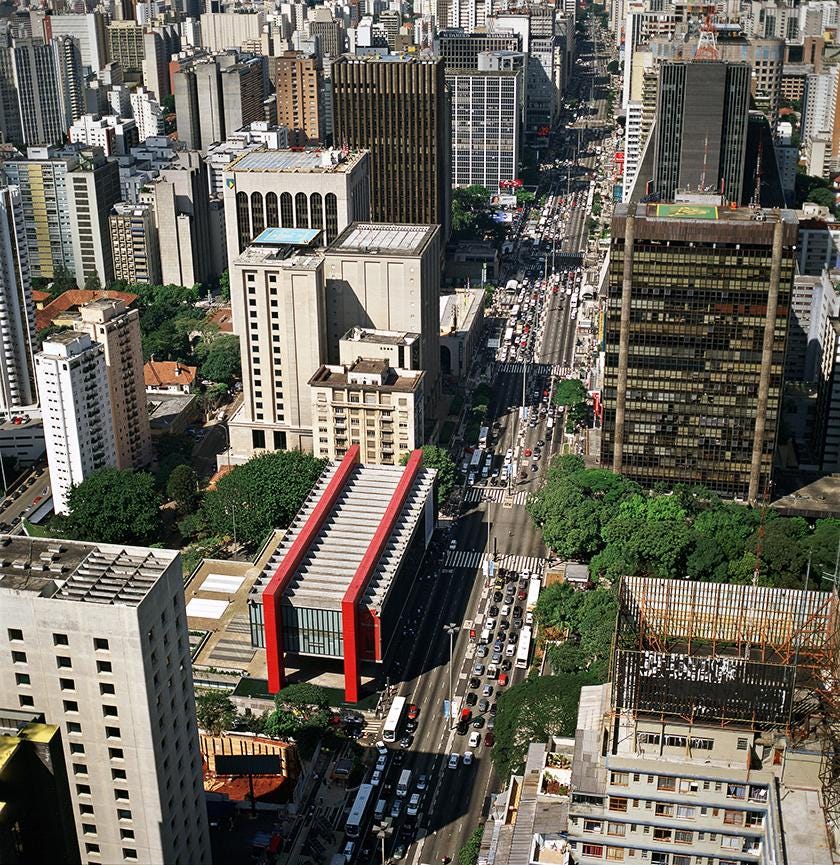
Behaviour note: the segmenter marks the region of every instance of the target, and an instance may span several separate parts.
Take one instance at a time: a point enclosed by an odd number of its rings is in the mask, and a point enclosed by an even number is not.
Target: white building
[[[80,859],[85,863],[210,863],[209,837],[199,749],[180,556],[176,551],[7,536],[1,538],[0,581],[0,706],[44,714],[47,723],[60,726]]]
[[[51,38],[66,35],[75,37],[79,42],[82,63],[86,72],[97,74],[107,61],[107,44],[104,17],[100,12],[85,14],[71,14],[51,15],[44,21],[49,23]]]
[[[127,155],[131,147],[136,144],[138,135],[134,119],[109,115],[101,117],[94,114],[86,114],[81,117],[69,127],[69,138],[71,143],[80,143],[88,146],[101,148],[106,156]]]
[[[132,115],[137,128],[139,142],[143,142],[150,137],[164,135],[165,131],[164,113],[154,94],[141,87],[130,93],[130,103]]]
[[[26,228],[20,190],[16,185],[0,189],[0,337],[0,414],[8,415],[18,408],[37,403],[33,359],[33,349],[35,337],[35,320],[31,289],[31,278],[26,240]]]
[[[806,142],[813,136],[823,133],[831,133],[834,127],[840,71],[837,67],[831,67],[830,71],[807,76],[803,110],[804,118],[802,128],[802,140]]]
[[[80,483],[97,469],[116,465],[115,441],[109,397],[109,384],[106,370],[104,346],[92,342],[88,334],[65,331],[54,335],[44,341],[42,351],[34,358],[44,420],[45,437],[55,513],[66,513],[68,495],[72,485]]]
[[[284,126],[276,126],[264,121],[257,121],[228,135],[224,141],[211,144],[207,149],[205,160],[208,170],[208,178],[210,195],[224,195],[224,173],[235,159],[247,152],[263,148],[270,150],[286,149],[288,145],[288,129]]]

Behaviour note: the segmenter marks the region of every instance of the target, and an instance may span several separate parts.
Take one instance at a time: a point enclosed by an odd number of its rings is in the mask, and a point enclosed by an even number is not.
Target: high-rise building
[[[765,214],[757,221],[753,209],[732,209],[691,202],[672,204],[618,206],[613,216],[606,326],[606,352],[603,397],[604,411],[601,463],[649,488],[657,483],[700,483],[724,496],[756,501],[770,486],[780,411],[782,381],[797,238],[796,219],[791,210]]]
[[[107,35],[108,57],[109,61],[119,63],[126,79],[142,83],[143,68],[145,56],[144,31],[142,26],[133,20],[112,20],[107,27]]]
[[[121,202],[116,204],[109,218],[110,239],[111,245],[115,280],[121,280],[128,284],[147,284],[156,285],[161,283],[161,273],[157,229],[154,217],[154,210],[150,205],[138,204],[126,204]]]
[[[339,147],[368,148],[371,152],[371,217],[375,222],[386,223],[440,225],[443,245],[448,240],[450,228],[451,178],[451,112],[442,59],[410,56],[373,56],[362,58],[344,55],[332,65],[334,139]]]
[[[9,537],[3,540],[4,557],[0,565],[0,647],[5,661],[0,667],[0,705],[25,707],[61,728],[65,762],[72,776],[70,795],[82,862],[203,863],[210,864],[209,837],[197,730],[180,555],[168,550],[45,539]]]
[[[51,43],[54,51],[61,109],[63,117],[63,125],[65,129],[85,113],[85,103],[83,70],[81,58],[80,44],[77,38],[68,35],[54,38]]]
[[[78,164],[78,158],[52,148],[28,148],[26,158],[12,158],[4,162],[3,171],[9,184],[19,186],[24,218],[27,224],[26,241],[32,278],[53,279],[58,271],[62,270],[72,276],[75,272],[70,210],[67,195],[68,176]]]
[[[289,142],[291,146],[301,146],[320,143],[324,137],[324,120],[322,68],[318,58],[304,55],[299,52],[285,52],[275,59],[275,76],[277,123],[289,129]]]
[[[165,134],[165,123],[164,112],[155,96],[144,88],[140,87],[132,90],[129,95],[132,116],[136,125],[139,142],[144,142],[148,138]]]
[[[103,346],[92,341],[87,333],[62,331],[46,339],[35,359],[36,372],[41,403],[54,509],[57,514],[66,513],[68,495],[71,488],[99,469],[116,465],[116,453],[111,408],[108,402],[109,388]]]
[[[834,131],[840,85],[840,70],[836,67],[832,67],[827,71],[817,74],[811,74],[807,76],[803,103],[802,141],[807,142],[814,136],[827,133],[831,135]]]
[[[487,52],[479,55],[479,62],[484,68],[477,70],[447,69],[446,78],[451,95],[452,113],[452,182],[454,186],[480,185],[494,192],[499,189],[499,183],[517,178],[520,158],[520,139],[523,103],[525,54],[517,52]]]
[[[478,69],[478,58],[481,53],[495,51],[522,51],[522,40],[520,35],[509,30],[503,31],[466,32],[463,28],[449,28],[439,32],[434,44],[436,53],[443,58],[446,69]]]
[[[148,30],[144,34],[143,83],[146,89],[154,93],[159,102],[171,94],[170,84],[169,65],[171,56],[178,53],[181,49],[181,38],[177,28],[173,25],[167,25]]]
[[[8,417],[14,409],[37,403],[33,352],[36,336],[30,272],[26,242],[26,226],[20,192],[16,186],[0,188],[0,301],[0,331],[2,335],[0,346],[0,413]]]
[[[308,22],[309,33],[318,37],[319,42],[320,56],[336,58],[344,51],[344,32],[341,23],[334,19],[332,11],[325,7],[316,7],[311,10]]]
[[[97,343],[103,346],[116,455],[116,466],[121,469],[140,468],[148,465],[152,460],[151,438],[143,372],[143,360],[138,309],[128,309],[120,298],[100,298],[84,305],[79,310],[81,318],[73,324],[76,331],[86,333]]]
[[[86,283],[96,277],[101,288],[105,288],[114,280],[108,219],[112,208],[120,199],[120,181],[118,164],[107,160],[101,150],[94,148],[80,152],[78,165],[67,177],[67,198],[69,208],[77,284],[83,287],[92,287]]]
[[[739,204],[743,193],[750,91],[750,69],[748,64],[704,62],[665,62],[660,66],[654,149],[654,192],[664,201],[672,201],[677,190],[686,190],[718,193]]]
[[[44,19],[44,34],[46,39],[64,36],[70,36],[78,40],[83,70],[86,74],[97,73],[108,63],[107,52],[107,38],[104,18],[101,12],[79,14],[68,13],[47,15]]]
[[[10,52],[19,114],[21,123],[22,140],[16,143],[31,145],[51,145],[63,142],[66,136],[56,53],[52,45],[40,39],[13,39],[11,47],[0,50]]]

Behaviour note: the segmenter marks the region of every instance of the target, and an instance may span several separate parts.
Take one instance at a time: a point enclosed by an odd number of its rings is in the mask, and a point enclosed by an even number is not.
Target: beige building
[[[288,128],[290,144],[300,146],[322,142],[325,134],[322,73],[321,62],[317,57],[307,56],[299,52],[287,51],[275,59],[275,76],[277,124]]]
[[[153,209],[150,205],[118,203],[109,217],[110,238],[115,280],[124,280],[128,285],[139,284],[157,285],[161,283],[161,272],[157,230]]]
[[[127,309],[122,300],[102,298],[83,305],[80,310],[81,320],[74,323],[74,330],[86,333],[96,342],[104,346],[104,353],[116,450],[116,464],[118,468],[140,468],[149,464],[152,458],[150,426],[145,390],[138,309]]]
[[[0,706],[43,714],[46,722],[60,727],[79,854],[82,863],[210,864],[211,858],[198,738],[180,555],[170,550],[82,543],[74,541],[4,536],[0,575]]]
[[[224,172],[224,194],[228,257],[231,262],[267,227],[315,229],[323,232],[322,243],[330,243],[353,221],[369,219],[370,209],[369,174],[369,154],[364,150],[345,155],[333,150],[302,150],[261,148],[244,154],[230,164]]]
[[[323,365],[309,381],[312,396],[313,436],[313,454],[333,461],[342,459],[351,445],[361,446],[361,459],[366,464],[399,465],[402,457],[422,445],[424,420],[423,399],[423,372],[392,368],[386,358],[360,358],[349,364]]]

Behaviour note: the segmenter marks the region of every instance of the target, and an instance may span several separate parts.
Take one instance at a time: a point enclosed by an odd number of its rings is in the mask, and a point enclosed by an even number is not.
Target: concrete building
[[[155,285],[161,284],[161,274],[157,230],[154,218],[154,210],[150,205],[134,204],[126,204],[119,202],[109,217],[110,238],[115,280],[121,280],[130,285],[137,283]]]
[[[289,130],[289,142],[291,146],[317,145],[325,138],[325,112],[323,88],[323,73],[321,60],[313,56],[307,56],[299,52],[287,51],[274,59],[275,73],[277,123]]]
[[[442,59],[411,56],[372,56],[361,58],[345,55],[335,61],[332,68],[334,141],[354,149],[368,148],[371,152],[371,218],[379,223],[440,225],[443,244],[449,239],[451,214],[451,112]]]
[[[78,14],[68,13],[57,15],[49,15],[44,18],[44,35],[47,40],[55,37],[70,36],[78,41],[83,71],[87,74],[97,74],[107,63],[107,38],[104,15],[100,12]]]
[[[10,137],[6,139],[22,145],[55,145],[65,141],[66,132],[55,48],[41,39],[12,39],[10,47],[0,47],[0,53],[6,52],[9,56],[13,78],[13,86],[20,123],[21,138]],[[6,126],[7,136],[10,129]]]
[[[126,81],[135,81],[143,84],[143,68],[145,57],[144,28],[134,20],[112,20],[107,27],[107,34],[108,56],[109,61],[119,63]]]
[[[229,259],[233,260],[266,227],[316,229],[322,233],[321,244],[329,244],[353,222],[370,219],[369,154],[364,150],[345,155],[335,150],[270,149],[263,147],[247,153],[232,161],[224,173],[225,224]]]
[[[339,463],[327,467],[252,589],[249,602],[252,645],[265,648],[270,692],[275,693],[284,687],[289,656],[310,656],[326,665],[342,664],[344,673],[345,700],[352,703],[360,699],[363,672],[386,669],[393,658],[406,601],[434,527],[434,481],[436,472],[422,467],[422,451],[414,451],[405,467],[360,465],[360,449],[354,445]]]
[[[67,177],[67,200],[69,211],[74,260],[74,271],[78,286],[89,287],[85,284],[95,277],[101,288],[107,287],[114,279],[108,218],[113,207],[120,199],[120,185],[119,168],[116,162],[108,161],[101,149],[85,149],[79,153],[78,164]]]
[[[71,36],[63,36],[53,39],[52,44],[55,55],[56,72],[59,90],[59,101],[62,114],[62,122],[65,129],[85,113],[85,104],[84,81],[80,47],[78,40]]]
[[[327,340],[330,363],[338,362],[339,339],[355,326],[380,330],[416,332],[421,335],[419,367],[426,373],[424,385],[427,413],[434,404],[440,392],[439,298],[440,294],[440,230],[437,226],[419,225],[385,225],[373,223],[353,223],[325,251],[324,273],[326,284]]]
[[[0,668],[0,705],[25,707],[61,728],[65,762],[73,781],[69,791],[82,862],[210,863],[210,847],[197,730],[180,556],[174,551],[125,546],[88,544],[75,541],[6,537],[0,571],[0,644],[6,662]]]
[[[799,211],[799,233],[797,262],[799,273],[818,277],[824,269],[833,270],[840,269],[840,223],[816,218],[807,212]]]
[[[97,343],[103,346],[116,453],[116,466],[121,469],[146,467],[152,459],[148,411],[146,403],[139,318],[139,310],[127,308],[122,300],[103,298],[89,302],[80,308],[81,320],[74,323],[74,330],[86,333]]]
[[[155,95],[158,101],[162,101],[171,94],[169,66],[170,60],[173,54],[177,54],[181,49],[181,38],[177,27],[173,25],[167,25],[146,30],[143,35],[144,49],[144,54],[142,71],[144,87]]]
[[[133,147],[139,143],[139,137],[135,122],[132,118],[122,118],[111,115],[102,117],[95,114],[85,114],[73,123],[68,130],[70,142],[101,149],[105,156],[127,156]]]
[[[317,37],[319,41],[320,56],[336,58],[344,51],[344,29],[340,21],[335,20],[331,9],[323,7],[317,7],[311,10],[307,25],[310,34]]]
[[[41,352],[36,355],[35,364],[42,411],[54,509],[57,514],[66,512],[68,495],[72,486],[80,483],[96,470],[117,464],[111,408],[107,401],[109,393],[104,346],[92,342],[87,333],[63,331],[44,340]]]
[[[840,86],[840,69],[831,66],[831,69],[820,74],[811,74],[807,76],[802,112],[802,121],[801,140],[806,143],[815,135],[832,135],[836,120],[838,93]]]
[[[474,289],[457,289],[451,294],[440,296],[440,339],[441,373],[463,379],[468,375],[476,353],[481,350],[481,337],[484,325],[485,291],[479,287]]]
[[[604,414],[601,463],[649,487],[658,483],[699,483],[727,497],[757,501],[770,486],[778,430],[789,303],[795,266],[796,219],[792,210],[763,215],[759,222],[750,208],[725,209],[707,204],[619,205],[613,215],[605,342]]]
[[[20,191],[16,186],[0,188],[0,337],[0,415],[10,416],[17,409],[35,404],[37,400],[33,354],[36,337],[34,307],[32,296],[31,275],[25,238],[26,226]]]
[[[403,456],[421,446],[424,439],[424,420],[423,371],[394,369],[386,358],[379,357],[359,357],[347,363],[321,366],[309,381],[312,396],[313,452],[315,456],[335,460],[342,459],[350,447],[358,444],[366,464],[399,465]]]
[[[477,70],[479,67],[478,56],[485,52],[522,52],[522,40],[520,35],[510,30],[468,32],[460,26],[439,30],[434,45],[436,54],[440,55],[443,59],[446,70]]]
[[[222,52],[232,49],[240,50],[250,43],[260,44],[263,31],[266,24],[266,15],[264,11],[248,12],[243,11],[233,15],[223,12],[206,12],[200,16],[201,45],[212,53]]]
[[[270,150],[289,149],[288,130],[284,127],[263,121],[253,123],[228,135],[225,141],[212,144],[207,150],[205,161],[208,172],[209,195],[223,197],[225,188],[224,174],[232,163],[241,155],[264,147]]]
[[[136,125],[138,140],[143,143],[150,137],[165,135],[165,123],[164,112],[155,96],[143,87],[133,89],[129,95],[131,114]]]

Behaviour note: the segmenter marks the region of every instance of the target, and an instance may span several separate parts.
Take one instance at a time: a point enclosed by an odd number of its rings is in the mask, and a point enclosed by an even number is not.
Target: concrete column
[[[625,404],[629,349],[630,319],[632,292],[632,277],[635,231],[635,207],[630,206],[626,218],[622,286],[622,293],[617,380],[612,470],[619,473],[622,468],[622,455],[624,435],[625,411]]]

